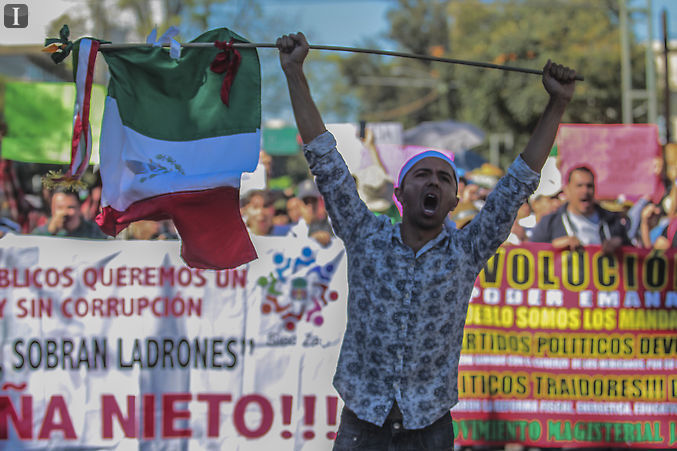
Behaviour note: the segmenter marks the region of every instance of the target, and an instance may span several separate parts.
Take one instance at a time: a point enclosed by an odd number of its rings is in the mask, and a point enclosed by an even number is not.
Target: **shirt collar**
[[[401,222],[394,225],[391,230],[392,236],[390,237],[394,240],[397,240],[400,244],[404,244],[403,241],[401,234]]]
[[[443,240],[450,238],[451,234],[451,231],[448,225],[445,224],[441,232],[437,236],[430,240],[416,253],[415,257],[417,258],[425,252],[433,247]],[[397,223],[392,229],[391,239],[395,240],[404,246],[407,246],[403,241],[401,233],[401,223]]]

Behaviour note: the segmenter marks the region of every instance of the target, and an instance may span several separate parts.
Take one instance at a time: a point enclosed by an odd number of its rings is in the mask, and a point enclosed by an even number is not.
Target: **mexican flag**
[[[257,257],[240,214],[239,205],[240,175],[256,169],[260,146],[261,89],[259,60],[255,49],[238,49],[242,60],[236,73],[216,73],[209,68],[221,50],[217,48],[184,48],[179,60],[172,59],[167,49],[144,47],[102,52],[109,67],[110,77],[101,132],[100,155],[102,186],[102,212],[96,219],[103,231],[114,236],[134,221],[172,219],[182,240],[182,258],[191,267],[214,269],[234,268]],[[222,28],[205,33],[192,42],[246,41],[228,29]],[[232,79],[227,106],[221,94],[224,77]]]

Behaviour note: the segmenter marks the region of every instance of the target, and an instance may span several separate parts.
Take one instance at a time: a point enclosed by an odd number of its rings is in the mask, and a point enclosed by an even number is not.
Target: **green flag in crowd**
[[[54,164],[69,164],[71,157],[71,143],[73,123],[73,107],[75,100],[75,86],[71,83],[27,82],[11,82],[6,84],[4,113],[8,128],[8,134],[2,141],[2,157],[7,159],[26,162]],[[90,120],[92,125],[93,149],[90,164],[97,164],[99,159],[98,148],[101,122],[106,93],[102,85],[93,85],[92,90]]]

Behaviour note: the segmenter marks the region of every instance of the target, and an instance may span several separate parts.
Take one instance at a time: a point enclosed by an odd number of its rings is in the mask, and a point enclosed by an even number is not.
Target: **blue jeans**
[[[382,427],[373,424],[359,419],[354,412],[344,407],[341,414],[341,420],[333,451],[361,450],[366,451],[421,451],[425,450],[448,451],[453,450],[454,435],[451,414],[448,412],[432,424],[422,429],[404,429],[400,420],[387,420]]]

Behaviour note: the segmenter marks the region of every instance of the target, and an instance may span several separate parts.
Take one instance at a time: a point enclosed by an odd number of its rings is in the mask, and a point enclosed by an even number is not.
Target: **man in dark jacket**
[[[624,245],[631,245],[626,233],[625,227],[620,216],[604,209],[597,204],[594,199],[595,193],[594,175],[591,169],[585,166],[579,166],[570,171],[564,191],[568,201],[556,211],[542,218],[534,229],[530,241],[551,243],[557,250],[566,248],[573,250],[584,246],[594,244],[601,245],[604,253],[613,253]]]
[[[106,239],[109,237],[102,232],[97,224],[84,218],[81,213],[79,196],[74,192],[70,191],[58,191],[53,194],[51,201],[51,211],[52,215],[46,224],[35,229],[32,233],[36,235],[95,239]]]

